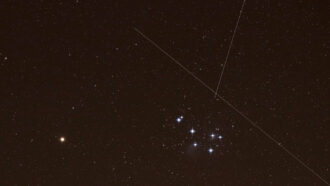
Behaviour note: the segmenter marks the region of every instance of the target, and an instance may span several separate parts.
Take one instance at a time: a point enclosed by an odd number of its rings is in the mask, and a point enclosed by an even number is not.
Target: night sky
[[[224,185],[228,186],[273,185],[279,186],[288,185],[327,185],[330,180],[330,49],[329,35],[330,31],[330,6],[324,1],[275,1],[246,0],[236,32],[218,93],[224,100],[215,97],[205,84],[215,91],[242,5],[243,0],[207,1],[122,1],[80,0],[33,1],[1,0],[0,5],[0,185],[186,185]],[[179,65],[136,30],[149,38],[183,66]],[[223,101],[226,100],[248,118],[244,117]],[[258,127],[267,132],[271,138],[260,131]],[[194,74],[189,74],[185,68]],[[275,143],[272,138],[281,144]]]

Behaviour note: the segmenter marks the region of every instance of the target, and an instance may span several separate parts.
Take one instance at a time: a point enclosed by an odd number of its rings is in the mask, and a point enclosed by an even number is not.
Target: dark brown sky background
[[[87,0],[27,1],[1,0],[0,5],[0,185],[224,185],[228,186],[253,185],[327,185],[252,126],[247,121],[225,104],[214,99],[214,95],[146,40],[134,31],[134,27],[139,29],[211,87],[215,90],[242,3],[242,0],[228,1],[105,1]],[[247,0],[242,15],[219,91],[221,95],[260,126],[327,181],[330,182],[330,80],[329,5],[322,1],[273,1]],[[223,140],[215,142],[208,138],[212,131],[222,135]],[[181,115],[185,117],[181,123],[176,123],[176,118]],[[188,134],[192,127],[197,131],[195,135]],[[214,147],[214,154],[206,152],[209,147]],[[191,147],[194,142],[199,144],[198,148]],[[65,137],[65,143],[59,141],[60,137]]]

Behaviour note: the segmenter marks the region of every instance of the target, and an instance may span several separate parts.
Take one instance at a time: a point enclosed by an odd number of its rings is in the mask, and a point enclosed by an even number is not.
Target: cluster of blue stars
[[[216,135],[215,133],[211,133],[210,135],[210,139],[213,140],[217,138],[217,139],[222,140],[223,136],[221,135]],[[177,123],[181,123],[184,117],[181,115],[182,116],[178,116],[176,119]],[[214,149],[211,147],[209,147],[207,151],[208,151],[209,154],[213,154],[214,153]],[[196,130],[193,128],[192,127],[189,131],[190,134],[192,135],[196,133]],[[191,145],[196,148],[198,147],[198,143],[196,141]],[[217,131],[219,130],[217,127]],[[218,146],[217,144],[216,146]]]

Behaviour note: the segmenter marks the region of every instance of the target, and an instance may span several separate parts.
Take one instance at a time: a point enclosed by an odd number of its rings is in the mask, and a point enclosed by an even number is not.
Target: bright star
[[[192,128],[190,131],[191,134],[194,134],[196,131]]]
[[[213,151],[213,148],[209,148],[208,151],[210,154],[213,153],[214,149]]]
[[[183,119],[183,116],[179,116],[176,120],[179,124]]]
[[[220,139],[224,138],[220,135],[218,137],[218,139],[222,140]]]
[[[60,137],[59,141],[62,143],[64,143],[66,139],[64,138],[66,137],[61,136],[63,137]]]
[[[210,136],[212,139],[215,137],[215,134],[212,133]]]
[[[196,142],[192,145],[195,147],[197,147],[198,144]]]

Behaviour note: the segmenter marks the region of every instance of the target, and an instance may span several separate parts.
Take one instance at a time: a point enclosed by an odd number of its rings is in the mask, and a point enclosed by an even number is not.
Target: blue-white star
[[[196,141],[194,144],[193,142],[193,146],[196,147],[198,147],[196,146],[198,145]]]
[[[213,139],[215,138],[215,134],[213,133],[209,136]]]
[[[211,155],[212,154],[214,150],[212,149],[214,148],[209,148],[208,151]]]
[[[190,131],[191,134],[194,134],[196,131],[192,128]]]
[[[176,120],[179,124],[183,119],[184,117],[183,116],[179,116]]]
[[[221,140],[223,137],[224,136],[219,135],[218,138],[219,139]]]

